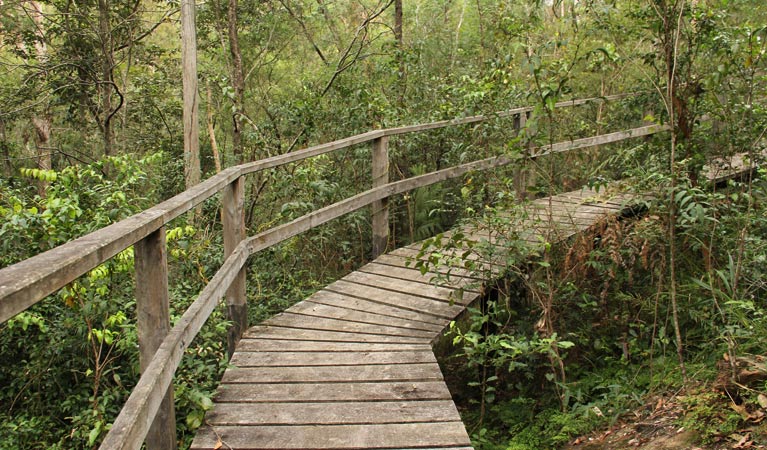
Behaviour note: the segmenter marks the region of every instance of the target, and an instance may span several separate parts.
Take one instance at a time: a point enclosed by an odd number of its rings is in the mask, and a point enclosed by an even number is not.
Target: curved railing
[[[0,323],[4,322],[131,246],[135,245],[137,324],[142,375],[102,444],[100,449],[139,449],[146,438],[149,447],[160,447],[159,441],[168,439],[168,430],[175,426],[171,386],[173,377],[186,349],[222,298],[226,298],[229,317],[233,323],[229,333],[230,352],[247,326],[244,267],[250,255],[353,211],[372,205],[373,251],[376,256],[384,251],[388,240],[388,197],[476,171],[507,165],[514,160],[505,156],[484,159],[394,182],[388,180],[388,140],[390,136],[485,121],[490,117],[515,117],[514,126],[520,128],[533,108],[521,107],[497,113],[489,117],[483,115],[369,132],[294,152],[228,168],[199,184],[149,209],[41,254],[0,270]],[[245,175],[353,146],[372,141],[373,188],[366,191],[250,237],[245,236],[243,211]],[[165,224],[222,191],[225,262],[170,331],[169,316]],[[544,146],[529,150],[530,158],[649,135],[668,130],[667,126],[651,125],[623,131]],[[629,97],[635,93],[576,100],[558,103],[558,108]]]

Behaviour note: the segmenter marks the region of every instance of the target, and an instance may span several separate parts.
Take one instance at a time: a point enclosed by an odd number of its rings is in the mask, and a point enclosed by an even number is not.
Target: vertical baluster
[[[389,217],[388,198],[386,198],[372,203],[372,232],[373,236],[372,247],[372,255],[374,259],[385,252],[388,244],[389,232]],[[374,140],[372,146],[372,182],[374,188],[389,183],[389,177],[388,136],[384,136]]]
[[[244,210],[244,177],[238,177],[225,189],[222,201],[223,213],[224,245],[224,253],[227,258],[245,237]],[[226,297],[228,317],[232,322],[228,335],[228,351],[230,356],[233,354],[235,347],[248,325],[246,297],[246,286],[245,267],[243,267],[227,291]]]
[[[142,374],[170,329],[166,240],[165,227],[161,227],[134,245],[134,259],[136,276],[137,330],[140,353],[140,365]],[[175,415],[172,384],[166,393],[145,440],[147,450],[176,450]]]

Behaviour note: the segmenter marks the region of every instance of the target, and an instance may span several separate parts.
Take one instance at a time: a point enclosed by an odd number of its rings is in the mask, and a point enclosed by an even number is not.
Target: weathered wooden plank
[[[261,404],[243,403],[222,403],[206,415],[206,423],[216,426],[251,425],[284,425],[375,424],[425,422],[445,422],[461,420],[451,400],[432,400],[413,402],[349,402],[327,403],[265,403]]]
[[[389,336],[397,336],[428,339],[433,338],[436,333],[435,331],[425,331],[414,329],[408,329],[391,326],[374,325],[344,320],[325,318],[285,312],[263,322],[264,325],[288,327],[302,329],[325,330],[329,331],[359,333]]]
[[[641,199],[643,196],[636,193],[628,192],[617,192],[610,189],[600,189],[599,191],[585,187],[580,190],[562,193],[552,197],[557,200],[568,201],[575,201],[595,206],[619,208],[624,209],[630,207],[631,203]]]
[[[559,199],[550,203],[542,203],[530,204],[529,213],[550,212],[557,215],[579,215],[583,217],[592,216],[599,216],[618,215],[622,211],[618,209],[606,209],[599,206],[564,202]]]
[[[238,345],[238,351],[257,352],[285,351],[308,352],[318,351],[325,352],[354,352],[401,351],[418,351],[432,349],[429,344],[374,343],[354,342],[310,341],[284,340],[276,339],[243,338]]]
[[[391,326],[401,328],[440,332],[443,327],[439,325],[406,319],[346,308],[345,306],[341,306],[327,305],[314,302],[315,297],[301,302],[286,310],[286,312],[297,313],[312,316],[352,321],[374,325]]]
[[[374,343],[391,343],[424,344],[423,338],[417,337],[397,336],[351,332],[344,332],[310,329],[305,329],[277,326],[255,326],[247,330],[243,337],[266,339],[293,340],[316,341],[345,342]]]
[[[416,282],[390,278],[378,275],[358,272],[353,272],[342,279],[346,281],[403,293],[425,297],[450,303],[452,302],[463,305],[467,305],[478,297],[477,292],[465,291],[461,292],[455,289],[430,285]]]
[[[551,214],[550,211],[541,211],[531,216],[531,226],[549,226],[550,224],[571,225],[593,225],[607,218],[609,216],[601,215],[583,215],[562,213],[558,214]]]
[[[484,255],[480,255],[476,251],[468,249],[439,249],[438,251],[444,256],[443,260],[451,264],[450,269],[443,265],[439,267],[446,271],[456,268],[459,270],[466,267],[467,262],[473,263],[475,268],[483,270],[491,270],[495,273],[502,271],[505,266],[498,261],[488,261]],[[417,249],[406,247],[402,247],[387,254],[393,257],[402,258],[413,262],[413,265],[416,260],[427,260],[432,250],[437,251],[436,248],[428,248],[420,258],[419,255],[421,251],[420,245]]]
[[[542,202],[531,204],[531,211],[551,210],[556,213],[565,214],[579,214],[583,216],[588,215],[619,215],[624,211],[628,209],[628,207],[605,208],[599,205],[575,203],[571,203],[558,197],[556,200],[552,200],[551,204]]]
[[[368,383],[381,382],[428,381],[442,381],[443,377],[438,365],[434,363],[411,364],[351,366],[275,367],[241,368],[237,367],[227,369],[222,379],[222,383],[233,384],[237,383],[260,384],[289,383],[319,383],[364,382]],[[262,389],[255,386],[250,389]]]
[[[595,192],[583,191],[574,191],[557,195],[552,198],[552,202],[555,202],[574,205],[586,205],[600,208],[609,212],[619,212],[625,209],[627,205],[619,198],[615,200],[601,196],[597,196]],[[536,204],[544,203],[540,199],[533,202]]]
[[[426,275],[434,277],[437,274],[454,276],[460,278],[464,278],[481,279],[478,274],[454,265],[446,267],[441,266],[435,267],[430,267]],[[393,254],[388,254],[382,255],[372,262],[372,263],[384,265],[414,269],[416,260],[399,254]]]
[[[257,449],[387,449],[404,447],[443,446],[452,446],[471,445],[462,422],[439,422],[434,423],[381,424],[369,425],[299,426],[262,427],[258,426],[224,426],[208,427],[200,429],[190,449],[213,449],[220,440],[223,444],[223,448],[235,448],[244,450]]]
[[[434,325],[444,326],[445,320],[431,315],[385,304],[341,294],[326,290],[321,290],[312,295],[308,300],[314,303],[340,307],[392,317],[403,319],[417,323],[424,323]]]
[[[717,184],[732,179],[742,178],[750,174],[759,166],[758,161],[753,161],[754,157],[767,157],[767,151],[763,151],[760,156],[759,152],[752,154],[749,152],[739,153],[726,158],[716,158],[703,166],[702,171],[703,175],[709,182]]]
[[[390,401],[413,400],[447,400],[451,399],[450,393],[443,381],[408,381],[406,382],[381,382],[369,383],[365,382],[295,383],[270,383],[259,384],[255,389],[253,384],[221,384],[215,400],[220,403],[235,402],[239,403],[252,402],[258,403],[269,402],[324,402],[347,401]]]
[[[424,351],[398,352],[250,352],[236,351],[230,362],[237,367],[290,367],[380,365],[412,364],[417,363],[436,363],[436,359],[430,350]]]
[[[449,281],[445,279],[440,279],[433,274],[427,273],[423,274],[417,269],[398,266],[379,264],[372,262],[359,268],[358,272],[373,274],[398,279],[438,286],[443,286],[454,288],[464,288],[465,290],[478,292],[481,281],[476,278],[462,277],[455,273]]]
[[[442,301],[383,289],[375,287],[351,282],[341,279],[327,286],[325,290],[336,292],[345,295],[354,296],[363,299],[367,299],[374,302],[414,311],[450,320],[462,312],[463,307],[459,305],[451,305]]]

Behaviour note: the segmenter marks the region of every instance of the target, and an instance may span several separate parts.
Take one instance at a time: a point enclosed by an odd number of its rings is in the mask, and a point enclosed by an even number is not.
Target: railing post
[[[227,258],[245,237],[244,210],[244,177],[239,177],[225,188],[222,202],[223,214],[224,254]],[[228,318],[232,323],[228,333],[228,352],[230,356],[234,353],[235,347],[248,325],[246,297],[246,286],[245,267],[243,267],[227,291],[226,296]]]
[[[528,195],[527,191],[529,186],[530,170],[527,165],[528,159],[526,153],[525,156],[521,161],[523,166],[514,169],[514,188],[517,194],[517,200],[524,201]],[[526,126],[526,124],[528,117],[528,111],[524,111],[515,115],[513,121],[513,126],[517,137]],[[526,152],[529,148],[529,145],[526,149]]]
[[[134,260],[136,277],[137,331],[140,354],[140,367],[142,374],[170,329],[167,262],[166,237],[164,225],[134,245]],[[173,389],[171,385],[166,393],[145,439],[147,450],[175,450],[177,446],[175,427],[175,417]]]
[[[372,257],[375,258],[385,253],[388,243],[389,233],[389,217],[388,198],[383,199],[372,203]],[[374,140],[372,146],[372,180],[373,188],[387,184],[389,180],[388,136],[383,136]]]

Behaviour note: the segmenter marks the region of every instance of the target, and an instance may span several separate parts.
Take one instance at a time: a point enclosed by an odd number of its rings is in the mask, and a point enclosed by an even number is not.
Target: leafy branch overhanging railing
[[[387,199],[391,196],[477,171],[508,165],[516,160],[507,156],[492,157],[394,182],[388,182],[388,141],[391,136],[480,122],[496,117],[514,117],[514,128],[521,128],[534,107],[521,107],[486,116],[482,115],[438,122],[372,131],[287,154],[228,168],[190,189],[143,212],[6,268],[0,270],[0,323],[4,322],[131,246],[135,245],[137,327],[142,375],[101,445],[100,449],[139,449],[146,438],[148,448],[160,448],[175,425],[173,407],[172,380],[186,349],[220,301],[225,296],[231,326],[228,337],[230,353],[247,326],[245,264],[250,255],[353,211],[372,205],[373,252],[375,257],[385,251],[389,229]],[[246,237],[243,213],[245,175],[346,148],[372,141],[373,188],[366,191],[250,237]],[[223,190],[222,207],[225,261],[197,298],[170,330],[165,225],[169,222]],[[542,146],[527,152],[530,158],[610,143],[666,131],[670,127],[663,125],[651,125],[618,132]],[[556,108],[577,106],[593,102],[622,99],[636,94],[622,94],[613,96],[574,100],[557,103]]]

